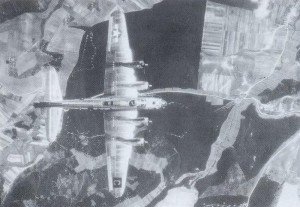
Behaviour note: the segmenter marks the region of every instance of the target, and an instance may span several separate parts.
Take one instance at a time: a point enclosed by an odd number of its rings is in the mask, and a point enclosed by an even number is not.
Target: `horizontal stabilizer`
[[[62,117],[63,109],[58,107],[54,107],[54,108],[51,107],[46,109],[46,133],[47,139],[51,142],[55,141],[58,134],[61,130],[62,126]],[[60,87],[58,74],[56,70],[52,67],[51,66],[47,72],[46,70],[45,91],[45,95],[44,100],[47,101],[61,101],[63,100],[62,96],[62,92]],[[38,105],[44,105],[42,104],[46,102],[42,102],[38,103],[35,103],[34,106],[38,108]]]
[[[63,100],[62,96],[62,92],[60,87],[58,74],[54,67],[50,67],[49,68],[46,72],[45,89],[45,96],[44,100],[47,101],[61,101]]]

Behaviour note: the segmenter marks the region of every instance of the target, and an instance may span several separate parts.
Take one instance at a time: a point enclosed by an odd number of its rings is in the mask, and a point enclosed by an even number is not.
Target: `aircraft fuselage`
[[[81,99],[67,100],[59,101],[43,102],[35,103],[35,107],[44,108],[53,107],[57,107],[71,109],[78,109],[113,110],[150,110],[159,109],[165,106],[166,102],[160,98],[152,97],[139,97],[135,98],[125,97],[106,97],[108,98],[88,99]]]

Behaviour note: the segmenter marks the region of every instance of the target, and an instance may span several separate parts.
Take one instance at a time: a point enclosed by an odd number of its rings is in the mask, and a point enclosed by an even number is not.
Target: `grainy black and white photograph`
[[[300,0],[0,0],[0,205],[4,207],[300,207]]]

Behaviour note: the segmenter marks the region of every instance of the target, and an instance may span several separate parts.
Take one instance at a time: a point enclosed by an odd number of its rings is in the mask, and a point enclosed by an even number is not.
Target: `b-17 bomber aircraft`
[[[48,109],[48,122],[55,110],[68,109],[91,109],[104,111],[104,128],[106,139],[106,148],[108,181],[108,190],[116,197],[122,196],[125,190],[129,160],[131,156],[133,146],[143,144],[145,140],[138,135],[139,128],[147,127],[149,123],[149,119],[145,117],[139,117],[139,110],[153,110],[163,108],[167,103],[161,98],[141,94],[140,91],[148,90],[150,86],[146,81],[138,81],[134,71],[144,67],[145,65],[142,61],[134,62],[129,44],[126,21],[122,8],[116,7],[110,15],[109,23],[106,62],[104,86],[104,92],[91,98],[70,100],[62,100],[62,98],[55,98],[54,92],[48,96],[49,100],[45,99],[46,101],[34,103],[35,107]],[[51,134],[51,127],[48,127],[49,134]],[[51,90],[51,85],[47,87]]]

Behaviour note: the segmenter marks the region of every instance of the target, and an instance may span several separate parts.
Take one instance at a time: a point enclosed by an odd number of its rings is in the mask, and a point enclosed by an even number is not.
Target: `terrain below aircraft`
[[[143,95],[142,91],[148,90],[150,86],[147,81],[138,81],[135,70],[145,67],[144,62],[134,62],[129,42],[125,15],[121,7],[117,7],[111,12],[109,20],[108,39],[106,53],[106,62],[104,82],[104,93],[85,99],[63,100],[60,93],[54,93],[57,88],[52,84],[58,81],[56,71],[52,70],[49,77],[46,82],[47,94],[44,101],[35,103],[35,107],[48,109],[48,136],[53,137],[49,140],[55,140],[55,135],[51,135],[52,131],[56,130],[54,117],[61,114],[62,109],[91,109],[104,111],[104,129],[106,140],[106,151],[108,179],[108,190],[116,197],[122,196],[125,190],[129,160],[131,156],[133,146],[144,143],[144,139],[140,135],[141,130],[146,129],[150,120],[146,117],[139,117],[139,110],[150,110],[161,109],[167,104],[163,99],[149,95]]]

